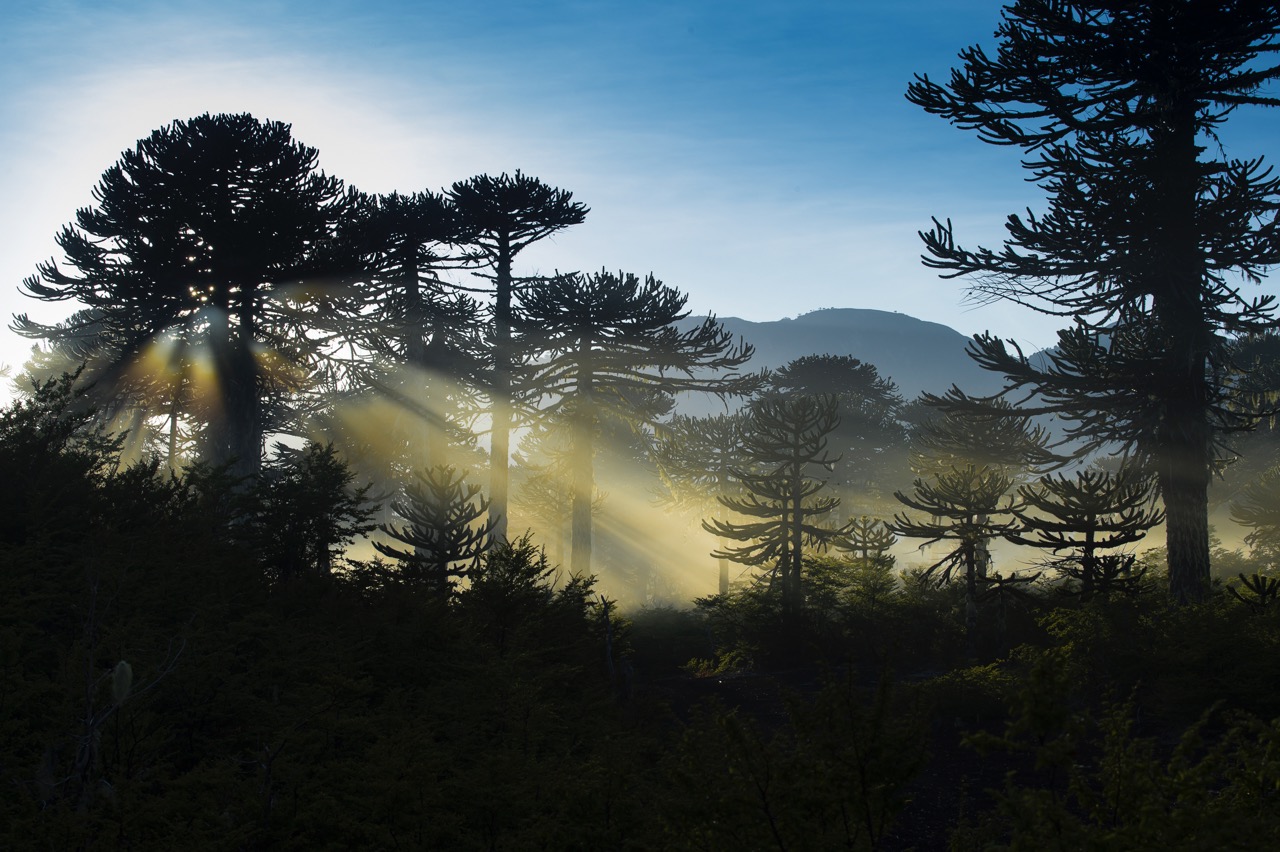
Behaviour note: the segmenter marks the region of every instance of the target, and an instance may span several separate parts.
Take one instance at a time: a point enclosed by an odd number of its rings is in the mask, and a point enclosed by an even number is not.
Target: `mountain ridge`
[[[755,347],[755,355],[747,366],[751,369],[775,369],[801,357],[814,354],[847,355],[875,366],[881,376],[895,381],[904,399],[910,400],[923,391],[941,394],[953,384],[974,395],[992,394],[1002,389],[1002,376],[983,370],[964,352],[971,338],[945,325],[916,318],[904,313],[858,308],[824,308],[789,318],[758,322],[730,316],[715,316],[727,331]],[[681,320],[682,329],[704,322],[706,315]]]

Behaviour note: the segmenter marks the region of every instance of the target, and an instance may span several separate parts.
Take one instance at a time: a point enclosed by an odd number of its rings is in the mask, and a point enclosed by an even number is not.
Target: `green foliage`
[[[775,394],[832,395],[837,401],[839,423],[830,436],[830,445],[839,459],[833,467],[830,486],[838,492],[846,505],[854,503],[863,507],[878,507],[890,500],[897,485],[904,484],[908,465],[906,431],[900,418],[903,401],[895,384],[889,379],[881,376],[875,366],[849,356],[822,354],[800,357],[779,368],[769,376],[769,392]]]
[[[1142,575],[1133,573],[1135,558],[1132,554],[1104,552],[1139,542],[1150,528],[1164,521],[1163,513],[1155,507],[1155,479],[1122,459],[1117,473],[1097,469],[1080,471],[1070,478],[1063,475],[1041,477],[1036,483],[1018,489],[1024,506],[1014,511],[1023,528],[1006,536],[1010,542],[1040,548],[1054,555],[1041,563],[1079,584],[1081,600],[1089,600],[1095,594],[1134,593]]]
[[[450,466],[434,466],[418,474],[415,482],[406,489],[405,499],[392,502],[396,513],[409,524],[405,528],[386,525],[379,527],[398,542],[409,545],[410,551],[375,541],[374,546],[379,553],[400,560],[407,579],[424,584],[434,594],[446,597],[453,593],[456,578],[465,578],[478,566],[485,551],[489,549],[493,520],[485,517],[489,502],[481,495],[479,485],[465,483],[465,474]]]
[[[46,301],[73,299],[87,307],[66,323],[49,327],[19,314],[14,327],[25,336],[41,339],[89,364],[86,377],[113,405],[206,421],[205,461],[232,464],[243,475],[257,473],[265,428],[281,425],[285,392],[294,390],[315,344],[282,299],[284,284],[338,271],[322,251],[347,207],[341,181],[316,171],[318,152],[293,140],[289,124],[259,121],[249,114],[207,114],[161,127],[129,149],[103,175],[94,192],[95,204],[82,208],[56,238],[71,273],[48,260],[23,285],[28,294]],[[209,401],[193,406],[190,382],[198,349],[210,354],[216,381]]]
[[[676,789],[663,814],[666,832],[664,849],[879,849],[894,819],[906,802],[908,785],[924,765],[920,720],[912,708],[897,701],[887,681],[872,690],[862,689],[846,678],[830,680],[811,700],[793,700],[783,727],[772,735],[742,714],[714,706],[700,708],[667,768]]]
[[[1153,738],[1138,737],[1134,729],[1135,708],[1131,702],[1108,704],[1096,720],[1091,714],[1071,711],[1063,702],[1061,679],[1038,669],[1027,686],[1004,736],[974,736],[973,743],[985,752],[1002,751],[1026,755],[1035,762],[1033,774],[1009,773],[1003,790],[996,793],[996,810],[983,824],[962,826],[951,837],[951,849],[1016,850],[1247,849],[1272,848],[1280,838],[1280,721],[1268,724],[1250,716],[1233,716],[1217,726],[1208,711],[1181,734],[1171,755]]]
[[[1269,576],[1259,572],[1249,576],[1239,574],[1240,585],[1244,590],[1244,594],[1234,586],[1228,587],[1228,591],[1238,600],[1256,612],[1261,613],[1265,611],[1280,598],[1280,578]]]
[[[266,465],[243,500],[244,512],[238,534],[254,551],[271,578],[282,581],[305,577],[327,577],[347,545],[374,528],[369,521],[373,512],[364,499],[369,487],[353,488],[354,475],[341,460],[333,446],[313,443],[295,453],[281,446],[278,458]]]
[[[1280,468],[1273,468],[1245,485],[1231,505],[1231,520],[1251,529],[1245,539],[1255,556],[1262,558],[1272,565],[1280,563]]]

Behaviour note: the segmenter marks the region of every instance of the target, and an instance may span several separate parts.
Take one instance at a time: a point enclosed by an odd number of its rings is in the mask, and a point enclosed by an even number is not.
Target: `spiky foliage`
[[[413,549],[404,549],[378,541],[373,543],[377,551],[400,561],[405,579],[421,584],[434,594],[447,598],[454,590],[457,579],[469,577],[491,545],[493,519],[487,515],[489,503],[481,494],[480,486],[465,482],[466,473],[445,465],[430,467],[417,474],[415,482],[407,487],[405,498],[393,501],[394,512],[407,522],[407,526],[383,525],[379,528],[397,541]]]
[[[1033,422],[1027,414],[1017,412],[1004,400],[994,400],[984,409],[971,409],[949,405],[945,400],[926,394],[921,398],[936,414],[919,425],[912,435],[912,468],[926,478],[934,479],[959,469],[973,468],[976,476],[990,483],[1003,482],[1010,491],[1030,473],[1047,469],[1065,460],[1048,449],[1050,439],[1046,430]],[[976,544],[974,569],[978,578],[986,576],[990,561],[989,540],[985,539]],[[1000,474],[999,478],[985,479],[986,472]]]
[[[819,354],[798,358],[772,372],[768,381],[768,392],[783,394],[830,394],[836,397],[840,423],[829,439],[831,446],[842,458],[835,468],[831,484],[841,491],[842,499],[855,501],[864,511],[878,507],[884,499],[890,499],[907,461],[907,433],[899,417],[903,401],[894,382],[880,375],[875,366],[850,356]]]
[[[287,581],[302,577],[328,576],[347,546],[373,529],[370,519],[373,511],[366,501],[367,487],[354,487],[354,475],[339,457],[333,446],[313,443],[299,451],[277,444],[277,456],[265,465],[250,489],[242,496],[243,516],[238,535],[254,550],[267,573],[274,580]]]
[[[892,563],[894,559],[890,554],[890,550],[897,540],[893,530],[882,520],[869,517],[865,515],[849,520],[839,548],[868,563]]]
[[[1051,468],[1067,460],[1050,449],[1051,439],[1047,429],[1032,420],[1030,412],[1015,408],[1005,400],[993,400],[981,408],[952,405],[950,399],[924,393],[921,398],[937,414],[918,426],[912,437],[911,468],[920,473],[929,473],[966,465],[999,470],[1011,474],[1014,481],[1027,471]]]
[[[528,397],[549,400],[544,412],[564,415],[570,424],[573,509],[571,566],[574,574],[590,573],[594,438],[605,414],[612,411],[629,423],[651,422],[670,411],[672,393],[694,390],[724,395],[747,393],[758,385],[755,377],[738,375],[738,369],[752,356],[752,347],[734,339],[712,316],[683,332],[674,323],[687,316],[685,295],[649,275],[642,279],[631,273],[602,272],[558,276],[520,295],[518,328],[528,356],[519,381]]]
[[[345,247],[362,258],[361,272],[349,287],[338,288],[325,302],[327,323],[336,335],[328,359],[338,370],[337,389],[341,395],[357,397],[370,391],[390,399],[420,422],[419,439],[408,449],[414,465],[445,465],[449,439],[458,431],[461,412],[474,404],[468,389],[478,381],[484,356],[481,340],[481,307],[473,298],[443,276],[446,271],[467,265],[471,259],[454,248],[462,239],[461,227],[451,199],[436,193],[422,192],[359,197],[341,232]]]
[[[1255,553],[1274,564],[1280,559],[1280,468],[1273,468],[1241,489],[1231,506],[1231,517],[1233,521],[1250,528],[1245,540]]]
[[[491,348],[491,445],[490,496],[496,539],[505,540],[507,532],[508,470],[512,421],[512,371],[516,361],[512,329],[514,298],[517,284],[512,271],[513,260],[525,247],[585,220],[589,208],[572,200],[572,194],[517,171],[513,177],[504,173],[497,178],[484,174],[453,184],[447,195],[454,207],[463,242],[474,247],[489,267],[493,298],[489,340]]]
[[[1004,248],[967,250],[955,244],[950,220],[923,234],[928,264],[948,277],[969,276],[976,300],[1010,300],[1050,314],[1076,318],[1074,327],[1060,333],[1058,350],[1033,359],[989,334],[976,336],[970,351],[983,367],[1006,375],[1008,392],[1036,398],[1039,409],[1066,417],[1087,448],[1113,442],[1153,466],[1166,509],[1170,591],[1177,601],[1197,600],[1207,594],[1209,574],[1208,485],[1220,435],[1249,425],[1259,411],[1233,404],[1229,342],[1233,336],[1266,329],[1275,318],[1273,297],[1247,297],[1236,281],[1257,282],[1265,268],[1280,260],[1276,218],[1280,182],[1260,159],[1228,160],[1217,140],[1226,120],[1240,107],[1280,105],[1261,89],[1280,75],[1272,58],[1280,28],[1280,6],[1261,0],[1149,0],[1133,3],[1020,0],[1005,7],[994,56],[977,46],[966,49],[946,86],[919,75],[908,91],[909,100],[994,144],[1020,147],[1027,155],[1023,165],[1050,196],[1048,213],[1009,217]]]
[[[1150,474],[1123,460],[1117,472],[1095,469],[1082,470],[1070,476],[1064,474],[1048,475],[1031,484],[1018,488],[1022,506],[1013,512],[1023,525],[1021,529],[1007,536],[1009,541],[1046,550],[1055,555],[1045,563],[1057,572],[1078,582],[1081,600],[1087,601],[1097,594],[1104,596],[1114,591],[1132,590],[1138,578],[1125,575],[1132,566],[1133,558],[1130,554],[1106,553],[1142,540],[1150,529],[1163,521],[1163,513],[1155,507],[1155,483]]]
[[[136,388],[132,375],[153,376],[145,356],[170,336],[188,347],[178,360],[189,364],[196,344],[204,344],[216,379],[206,436],[206,455],[216,463],[236,459],[242,473],[258,470],[265,428],[285,415],[271,400],[291,388],[308,372],[311,345],[293,314],[284,308],[292,284],[326,271],[320,248],[330,238],[346,204],[341,182],[316,171],[317,151],[293,141],[289,124],[260,121],[248,115],[204,115],[157,129],[105,172],[94,193],[96,205],[81,209],[56,238],[72,274],[50,259],[23,283],[27,294],[46,301],[74,300],[88,308],[81,321],[48,327],[19,314],[13,326],[20,334],[47,341],[91,361],[92,374],[85,376],[107,392]],[[176,405],[182,401],[180,383],[167,390],[163,380],[159,391],[141,396],[148,403],[157,393]]]
[[[1240,573],[1237,578],[1247,594],[1243,594],[1234,586],[1228,587],[1231,594],[1238,600],[1255,612],[1263,612],[1270,606],[1280,599],[1280,578],[1258,573],[1248,576]]]
[[[909,508],[921,513],[924,517],[915,517],[901,512],[895,515],[890,527],[896,534],[925,540],[922,547],[944,541],[954,543],[949,551],[925,570],[924,577],[948,583],[957,571],[962,572],[968,594],[975,597],[985,542],[1012,532],[1019,527],[1013,512],[1020,505],[1009,495],[1014,483],[1013,476],[998,469],[967,464],[940,473],[928,479],[916,478],[911,495],[897,492],[897,499]]]
[[[719,549],[712,554],[746,565],[765,567],[771,583],[780,586],[784,612],[794,617],[804,604],[802,569],[805,548],[821,550],[837,540],[846,530],[821,526],[819,520],[833,511],[841,502],[835,496],[821,495],[827,483],[810,475],[817,468],[828,472],[837,459],[827,451],[827,438],[839,423],[834,397],[800,395],[756,400],[751,407],[751,415],[743,435],[743,456],[752,466],[734,471],[745,493],[742,497],[720,496],[719,501],[730,510],[756,520],[744,521],[704,520],[703,527],[718,536],[745,544]]]

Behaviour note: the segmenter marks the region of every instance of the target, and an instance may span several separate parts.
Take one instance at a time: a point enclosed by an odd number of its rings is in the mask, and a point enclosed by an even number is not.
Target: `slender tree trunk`
[[[513,418],[511,398],[512,338],[512,256],[509,238],[504,234],[500,239],[497,261],[495,265],[494,344],[494,384],[492,404],[490,461],[490,516],[494,519],[493,538],[494,543],[506,541],[508,537],[508,507],[510,434]]]
[[[590,342],[584,338],[580,344],[579,355],[581,363],[577,397],[572,418],[572,518],[571,573],[578,576],[589,576],[591,572],[592,548],[592,502],[594,490],[594,472],[593,467],[595,422],[593,394],[593,375],[590,362]]]
[[[422,307],[422,297],[414,245],[407,244],[401,247],[399,266],[399,278],[404,300],[404,319],[405,359],[410,368],[408,379],[412,382],[421,382],[424,387],[427,413],[422,418],[420,437],[422,441],[420,463],[423,468],[444,464],[443,458],[432,449],[437,430],[433,415],[435,410],[431,375],[429,371],[426,320]],[[414,397],[412,390],[407,389],[409,399]]]
[[[795,463],[790,471],[792,491],[790,502],[789,530],[788,534],[791,544],[788,559],[789,564],[783,587],[784,597],[784,609],[789,620],[797,618],[803,606],[803,592],[801,583],[803,530],[802,494],[803,470],[801,465]]]
[[[167,456],[167,464],[171,473],[176,474],[178,469],[177,462],[177,438],[178,422],[179,392],[175,389],[171,398],[170,405]]]
[[[718,570],[718,594],[722,596],[727,595],[729,588],[729,559],[722,557],[717,558]],[[722,521],[728,521],[728,513],[718,509],[715,513],[715,519]]]
[[[1081,603],[1087,603],[1093,598],[1097,579],[1097,561],[1095,557],[1095,531],[1091,529],[1086,532],[1086,537],[1081,557]]]
[[[263,428],[258,390],[258,368],[253,350],[255,335],[255,286],[242,284],[238,314],[239,324],[232,337],[230,356],[230,373],[227,378],[226,418],[229,426],[230,452],[234,460],[232,471],[240,476],[254,476],[260,471],[263,433]]]
[[[964,552],[966,585],[965,604],[965,619],[966,653],[970,659],[977,657],[977,636],[978,618],[977,595],[978,557],[977,549],[978,545],[974,543],[966,546]]]

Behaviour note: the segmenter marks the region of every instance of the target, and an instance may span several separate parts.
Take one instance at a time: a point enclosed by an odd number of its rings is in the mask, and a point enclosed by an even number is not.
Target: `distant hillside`
[[[946,326],[898,313],[864,309],[832,308],[811,312],[795,318],[768,322],[753,322],[733,317],[719,317],[726,329],[753,345],[757,351],[750,365],[753,369],[776,368],[802,356],[814,354],[848,355],[875,366],[881,375],[892,379],[908,401],[923,391],[942,393],[954,383],[972,394],[991,394],[1001,389],[1000,377],[979,368],[964,352],[969,338]],[[704,413],[702,404],[682,402],[680,408],[689,413]],[[702,318],[690,317],[682,325],[691,327]]]

